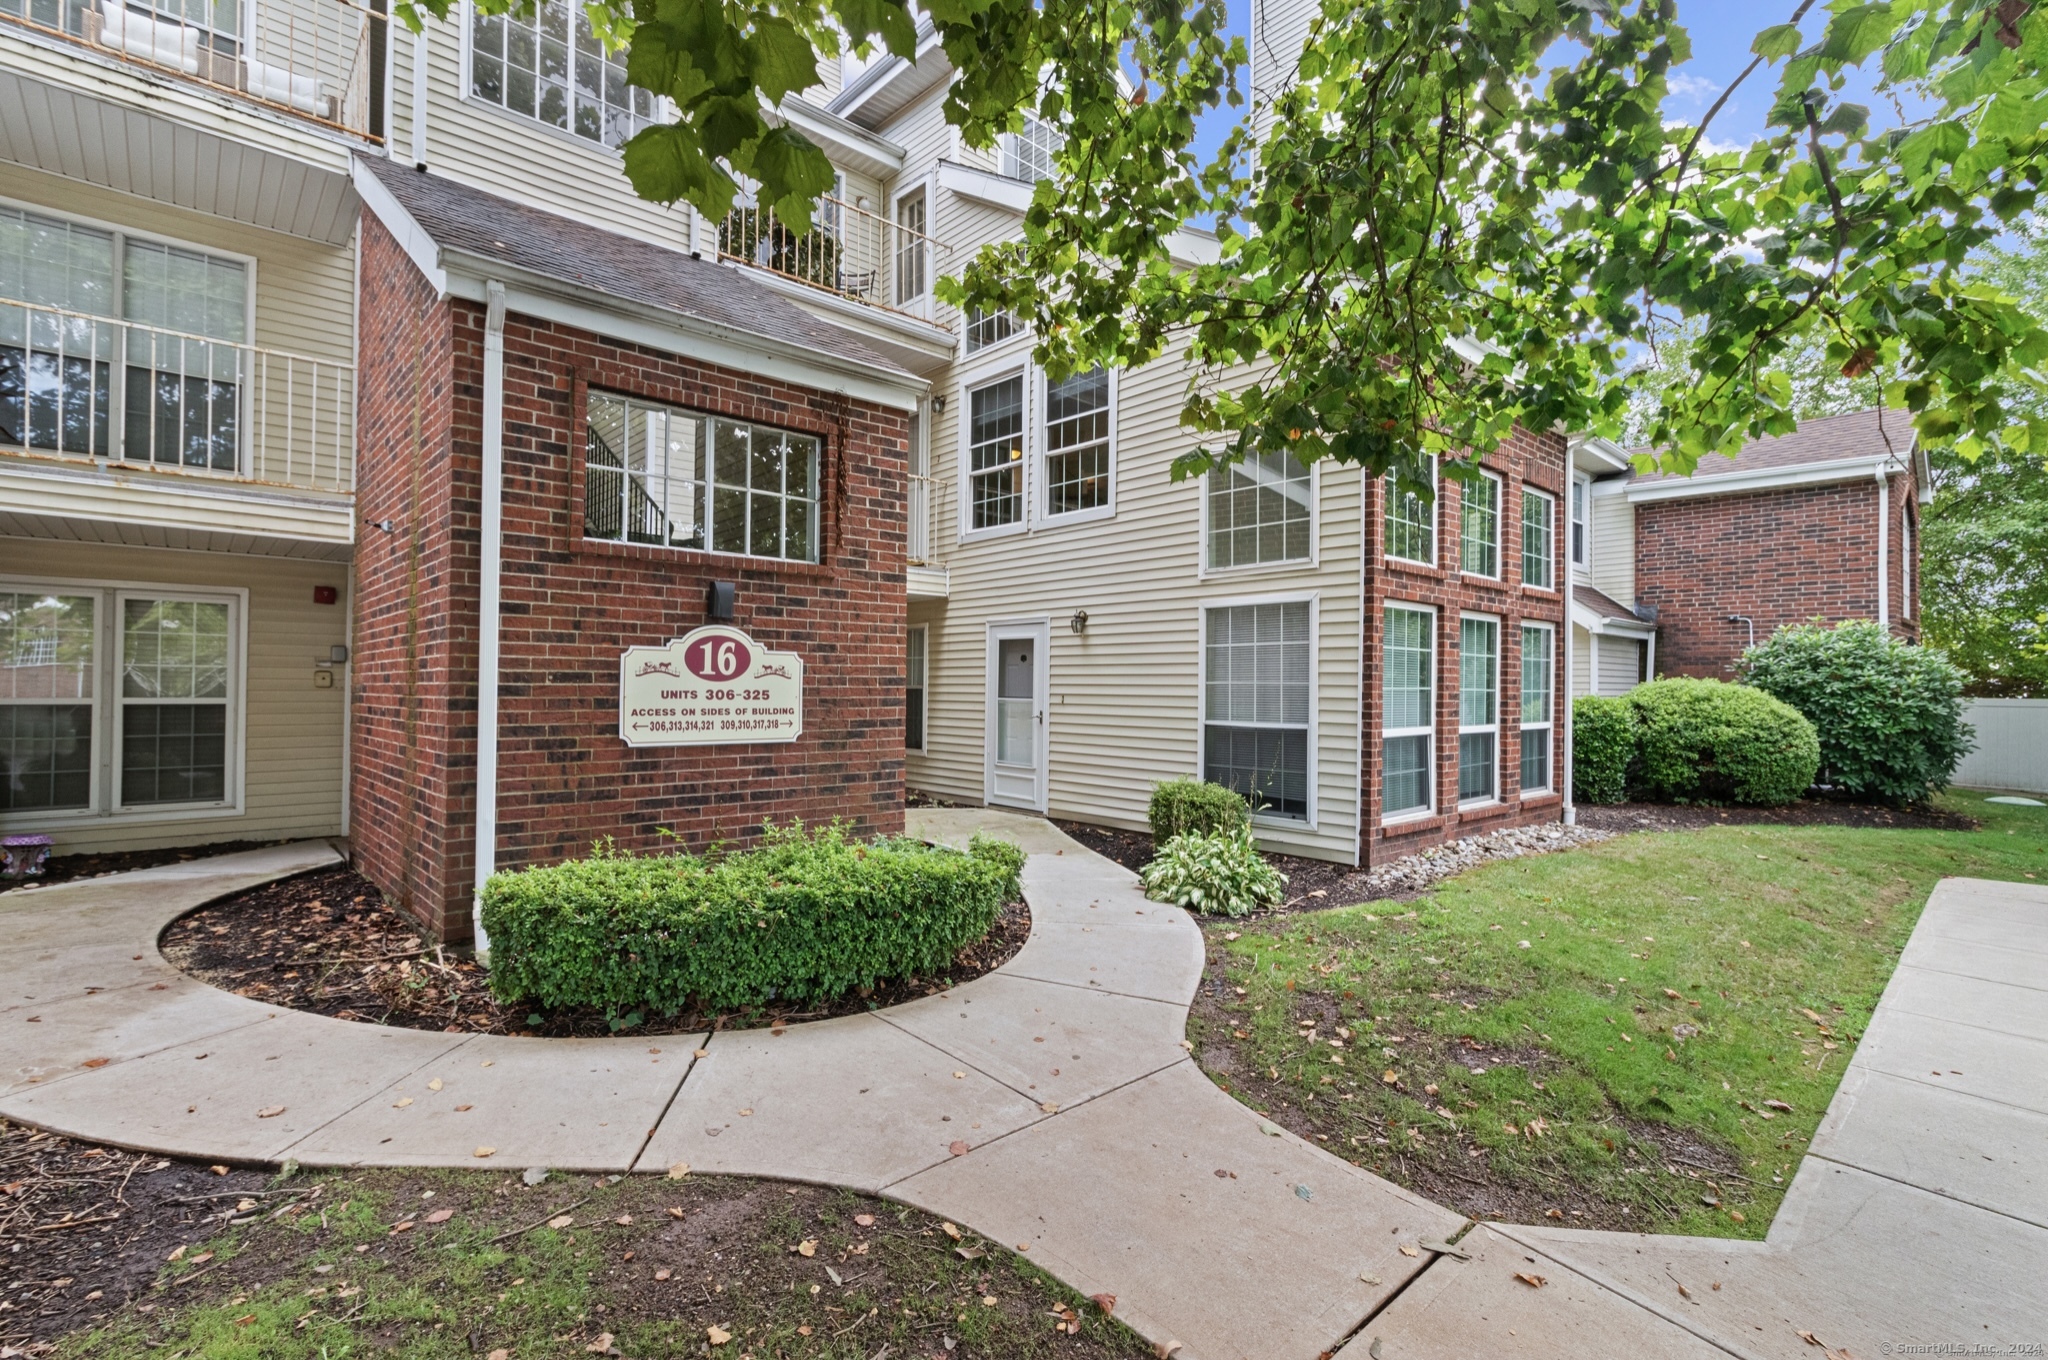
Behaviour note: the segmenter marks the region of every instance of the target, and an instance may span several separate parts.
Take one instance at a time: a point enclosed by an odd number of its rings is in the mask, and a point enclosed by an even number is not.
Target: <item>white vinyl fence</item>
[[[1964,787],[2048,792],[2048,699],[1976,699],[1966,701],[1965,720],[1976,729],[1976,749],[1961,762],[1951,782]]]

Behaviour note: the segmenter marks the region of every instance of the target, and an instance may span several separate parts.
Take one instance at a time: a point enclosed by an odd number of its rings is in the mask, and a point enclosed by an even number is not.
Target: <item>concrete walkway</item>
[[[1144,900],[1132,876],[1038,820],[984,811],[917,811],[912,830],[949,843],[990,828],[1024,845],[1033,935],[1008,966],[945,994],[873,1014],[770,1031],[573,1041],[451,1035],[380,1028],[280,1010],[197,983],[161,960],[154,943],[168,921],[202,902],[338,860],[325,844],[284,847],[0,896],[0,1115],[84,1139],[212,1160],[663,1171],[674,1165],[853,1186],[932,1210],[1018,1249],[1083,1293],[1117,1294],[1119,1314],[1150,1340],[1183,1342],[1182,1360],[1305,1360],[1341,1346],[1350,1360],[1489,1354],[1813,1355],[1799,1330],[1862,1357],[1885,1343],[2048,1340],[2048,1077],[2048,891],[1957,880],[1941,885],[1766,1244],[1485,1226],[1461,1239],[1468,1261],[1430,1250],[1466,1225],[1459,1217],[1284,1132],[1216,1089],[1187,1056],[1182,1025],[1205,961],[1201,931],[1184,912]],[[1547,1277],[1541,1291],[1514,1281],[1518,1271]]]

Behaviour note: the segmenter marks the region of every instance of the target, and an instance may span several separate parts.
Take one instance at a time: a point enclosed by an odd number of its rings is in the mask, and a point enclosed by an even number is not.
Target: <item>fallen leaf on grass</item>
[[[223,1164],[216,1164],[209,1167],[210,1171],[217,1176],[226,1176],[229,1172],[230,1168]]]
[[[962,1240],[962,1234],[958,1226],[949,1221],[943,1221],[940,1226],[942,1232],[956,1242]]]
[[[561,1214],[547,1220],[546,1226],[559,1231],[572,1225],[574,1221],[573,1216],[568,1214]]]
[[[805,1239],[790,1250],[806,1258],[810,1258],[816,1255],[818,1243],[816,1239]]]
[[[615,1224],[621,1226],[629,1226],[635,1221],[630,1213],[621,1214],[621,1215],[614,1219]]]
[[[172,1250],[166,1258],[168,1262],[174,1262],[183,1258],[186,1252],[187,1248],[183,1243]]]
[[[612,1333],[604,1332],[584,1348],[587,1353],[600,1354],[608,1352],[612,1347],[614,1338]]]
[[[971,1261],[979,1259],[986,1255],[986,1251],[982,1248],[965,1246],[958,1246],[954,1250],[961,1259]]]
[[[214,1254],[210,1251],[202,1252],[188,1258],[189,1264],[196,1266],[212,1259]]]
[[[865,1227],[872,1227],[875,1221],[874,1215],[869,1214],[858,1214],[854,1216],[854,1221],[858,1226]]]
[[[504,1348],[497,1348],[488,1353],[487,1360],[510,1360],[510,1353],[508,1349]]]
[[[1547,1284],[1546,1278],[1540,1275],[1529,1273],[1517,1272],[1513,1277],[1533,1288],[1540,1289]]]
[[[690,1169],[688,1162],[678,1162],[668,1167],[667,1178],[673,1180],[678,1180],[688,1176]]]
[[[1798,1012],[1816,1024],[1826,1023],[1824,1017],[1812,1010],[1807,1008],[1801,1007]]]
[[[1398,1084],[1399,1079],[1398,1074],[1394,1069],[1388,1069],[1382,1073],[1381,1079],[1384,1084],[1393,1085]]]
[[[1098,1306],[1105,1316],[1112,1315],[1117,1301],[1116,1296],[1106,1293],[1097,1293],[1090,1296],[1090,1300]]]
[[[455,1210],[451,1208],[444,1208],[435,1211],[426,1216],[425,1222],[432,1225],[446,1222],[454,1216]]]
[[[685,1216],[685,1210],[680,1206],[670,1206],[666,1212],[671,1219],[682,1220]]]
[[[653,1279],[658,1282],[665,1282],[672,1278],[672,1270],[665,1268],[656,1271],[653,1276]]]
[[[401,1234],[411,1231],[415,1225],[414,1221],[406,1220],[394,1224],[390,1230],[391,1235]]]
[[[1786,1113],[1793,1113],[1793,1107],[1782,1100],[1771,1099],[1763,1102],[1766,1108]]]
[[[1663,990],[1665,997],[1676,1000],[1682,999],[1680,993],[1675,990],[1668,988],[1664,988]]]

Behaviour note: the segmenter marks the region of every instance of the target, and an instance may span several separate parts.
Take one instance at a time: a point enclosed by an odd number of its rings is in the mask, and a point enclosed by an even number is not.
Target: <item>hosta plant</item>
[[[1148,897],[1203,913],[1240,916],[1280,903],[1287,878],[1264,859],[1256,847],[1249,825],[1211,834],[1187,833],[1170,838],[1140,874]]]

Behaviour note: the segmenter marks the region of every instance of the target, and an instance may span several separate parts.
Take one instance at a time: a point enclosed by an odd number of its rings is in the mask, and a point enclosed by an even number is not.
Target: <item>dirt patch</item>
[[[163,954],[175,966],[215,986],[269,1004],[343,1019],[442,1032],[584,1037],[617,1033],[608,1015],[594,1007],[537,1013],[530,1005],[500,1002],[489,990],[488,975],[467,952],[428,944],[411,921],[386,903],[378,889],[351,869],[339,867],[292,877],[207,905],[171,924],[160,941]],[[943,977],[901,979],[814,1009],[719,1013],[692,1010],[673,1016],[649,1016],[632,1033],[675,1034],[779,1024],[853,1014],[931,995],[1000,967],[1022,947],[1030,932],[1029,910],[1022,902],[1006,905],[991,934],[961,950]]]
[[[113,873],[160,867],[201,858],[264,848],[287,842],[240,840],[186,847],[54,856],[46,862],[43,873],[35,877],[18,880],[0,876],[0,892],[46,886]]]
[[[218,1232],[250,1196],[260,1205],[268,1177],[258,1172],[228,1169],[223,1176],[202,1165],[85,1145],[0,1120],[0,1347],[26,1347],[99,1322],[146,1293],[170,1252]]]
[[[1717,807],[1635,803],[1601,806],[1580,804],[1577,813],[1579,825],[1616,832],[1693,830],[1721,825],[1832,826],[1885,829],[1977,830],[1981,824],[1974,818],[1929,807],[1892,808],[1840,801],[1803,799],[1779,808]]]

